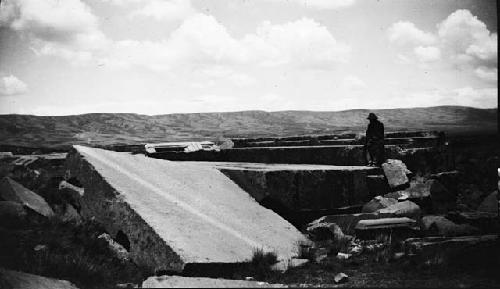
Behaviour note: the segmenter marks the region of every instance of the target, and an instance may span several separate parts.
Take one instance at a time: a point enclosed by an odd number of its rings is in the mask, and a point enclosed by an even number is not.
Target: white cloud
[[[280,2],[290,2],[310,8],[330,10],[331,9],[337,9],[352,6],[355,2],[355,0],[267,0],[265,1]]]
[[[33,50],[37,53],[43,55],[56,55],[70,60],[75,59],[80,62],[85,59],[89,59],[89,55],[94,51],[104,49],[110,42],[103,33],[99,30],[97,17],[93,14],[88,6],[80,0],[6,0],[1,2],[0,17],[0,24],[29,37],[33,46]]]
[[[27,85],[16,77],[12,75],[7,76],[3,77],[0,80],[0,95],[6,96],[22,94],[27,93],[28,89]]]
[[[437,61],[441,58],[441,54],[440,49],[434,46],[419,46],[415,48],[414,47],[414,52],[418,60],[422,62],[432,62]]]
[[[292,63],[300,67],[313,68],[328,68],[335,63],[348,61],[351,50],[348,45],[337,41],[326,28],[310,18],[303,18],[297,21],[274,25],[267,21],[258,27],[255,34],[246,35],[242,41],[244,46],[251,50],[248,52],[263,65],[268,66]]]
[[[350,54],[350,46],[336,40],[326,27],[311,19],[305,18],[282,24],[262,23],[254,32],[237,39],[229,34],[225,26],[220,23],[212,16],[200,13],[190,14],[167,39],[156,41],[121,40],[115,41],[107,38],[99,28],[97,17],[93,14],[89,6],[80,0],[7,0],[1,2],[1,24],[30,37],[32,48],[36,54],[62,57],[74,64],[100,63],[110,67],[118,68],[140,66],[155,70],[172,70],[172,68],[193,67],[208,65],[250,65],[267,66],[288,65],[302,68],[329,69],[339,62],[346,62]],[[144,9],[150,4],[173,8],[160,11],[157,17],[181,17],[193,12],[189,1],[182,2],[177,0],[166,1],[161,3],[156,0],[146,0]],[[136,3],[136,1],[110,1],[116,4]],[[244,83],[250,80],[240,76],[238,82]]]
[[[482,79],[493,82],[497,82],[498,80],[498,70],[495,66],[495,68],[489,68],[482,66],[475,69],[474,72],[476,76]]]
[[[429,45],[433,44],[436,40],[435,36],[431,33],[425,32],[417,28],[413,23],[406,21],[400,21],[393,24],[389,27],[388,32],[389,41],[395,44],[403,46],[408,45]]]
[[[433,33],[424,32],[416,27],[412,22],[398,22],[393,24],[388,30],[389,42],[399,45],[402,50],[399,54],[407,59],[415,58],[416,63],[429,63],[431,62],[449,65],[462,69],[473,71],[476,76],[482,79],[489,80],[494,79],[493,70],[496,73],[498,54],[497,34],[489,31],[486,25],[475,16],[468,10],[462,9],[454,12],[441,22],[436,25],[437,31]],[[429,68],[428,64],[424,67]]]
[[[145,6],[139,9],[132,12],[131,15],[133,17],[149,17],[159,21],[162,20],[172,21],[175,20],[182,20],[195,13],[195,10],[192,6],[189,0],[150,0],[145,2]]]
[[[458,10],[451,14],[442,22],[438,24],[438,34],[443,46],[456,57],[462,57],[463,59],[481,61],[493,61],[496,65],[497,57],[497,34],[489,31],[484,23],[470,13],[469,10]]]
[[[169,70],[175,67],[214,65],[251,65],[266,66],[289,65],[304,68],[316,68],[327,69],[340,62],[347,62],[350,52],[350,46],[337,41],[326,28],[313,20],[305,18],[292,22],[274,25],[269,22],[265,22],[257,28],[256,32],[238,39],[231,36],[225,27],[212,16],[199,13],[186,19],[166,40],[153,42],[128,40],[116,42],[112,50],[103,62],[115,66],[141,66],[157,70]]]

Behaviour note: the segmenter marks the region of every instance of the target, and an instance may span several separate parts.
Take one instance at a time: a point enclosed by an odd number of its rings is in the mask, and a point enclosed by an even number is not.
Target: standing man
[[[380,166],[385,160],[384,137],[384,125],[379,121],[377,116],[373,113],[369,113],[367,118],[370,122],[367,129],[366,133],[365,146],[366,157],[368,166]]]

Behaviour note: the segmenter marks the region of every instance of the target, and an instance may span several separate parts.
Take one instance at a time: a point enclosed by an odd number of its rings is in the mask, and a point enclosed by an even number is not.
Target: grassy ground
[[[29,273],[71,281],[80,288],[106,288],[113,287],[120,283],[139,283],[150,273],[129,261],[122,261],[115,257],[105,242],[97,237],[103,230],[94,223],[88,222],[78,225],[70,223],[64,223],[52,218],[52,220],[41,220],[0,226],[0,266]]]
[[[500,255],[499,250],[491,247],[481,251],[469,251],[453,260],[453,264],[424,264],[411,259],[389,260],[382,258],[379,253],[363,254],[348,260],[342,261],[331,257],[319,264],[312,263],[300,268],[294,268],[282,274],[276,272],[268,275],[264,278],[256,279],[272,283],[282,283],[297,287],[305,286],[310,287],[393,287],[434,288],[438,287],[453,288],[499,288],[500,282],[500,277],[498,273]],[[343,284],[335,284],[334,277],[339,272],[346,273],[349,277],[349,281]],[[475,255],[477,258],[470,258],[470,254]]]

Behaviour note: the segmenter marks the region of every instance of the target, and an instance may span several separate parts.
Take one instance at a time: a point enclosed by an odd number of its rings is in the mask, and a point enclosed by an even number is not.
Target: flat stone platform
[[[341,166],[294,164],[274,164],[227,162],[180,162],[203,167],[212,167],[221,171],[264,206],[271,208],[286,218],[291,214],[303,211],[322,211],[363,204],[373,197],[369,192],[366,181],[367,175],[382,174],[381,169],[367,166]]]
[[[279,259],[286,260],[296,256],[298,252],[298,242],[304,241],[305,237],[293,226],[273,211],[263,207],[247,193],[216,168],[194,164],[165,161],[127,153],[115,152],[81,146],[74,146],[66,161],[70,176],[78,179],[85,189],[82,201],[82,215],[88,218],[94,217],[114,236],[126,236],[130,246],[129,250],[131,258],[137,263],[155,270],[182,271],[185,266],[191,264],[236,263],[250,260],[255,250],[262,249],[266,252],[275,252]]]
[[[248,147],[240,148],[224,149],[217,151],[198,151],[186,153],[184,152],[160,152],[147,154],[149,157],[179,161],[234,162],[258,163],[273,164],[303,164],[322,165],[345,166],[364,166],[366,163],[364,145],[317,145],[314,146]],[[401,159],[412,172],[432,173],[440,171],[446,171],[449,167],[449,162],[445,146],[417,148],[411,148],[403,149],[397,145],[385,145],[385,154],[387,158]]]

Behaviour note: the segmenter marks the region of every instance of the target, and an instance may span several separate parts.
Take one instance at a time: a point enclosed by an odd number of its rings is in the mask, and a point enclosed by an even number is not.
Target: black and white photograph
[[[0,0],[0,289],[201,288],[242,287],[250,288],[323,287],[374,288],[500,288],[500,151],[498,129],[498,4],[496,0]]]

